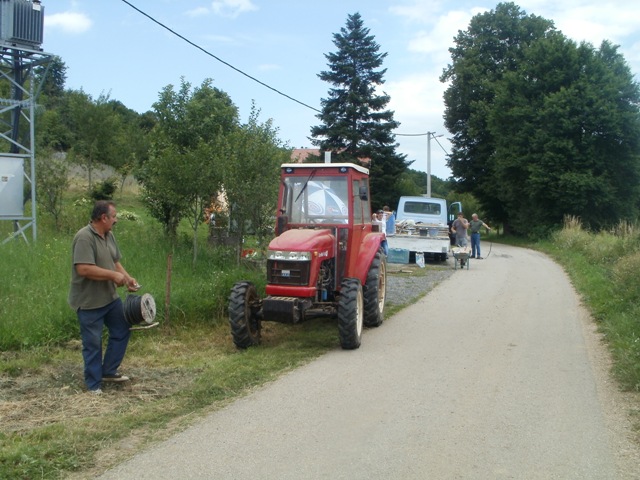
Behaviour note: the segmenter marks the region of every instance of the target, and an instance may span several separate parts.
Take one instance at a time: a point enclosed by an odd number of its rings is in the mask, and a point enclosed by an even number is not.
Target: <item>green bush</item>
[[[91,198],[95,200],[113,200],[113,195],[117,189],[117,184],[118,180],[115,178],[109,178],[97,183],[96,183],[92,190],[90,194]]]
[[[623,256],[617,259],[612,267],[612,277],[615,283],[617,292],[621,294],[625,301],[636,303],[640,298],[640,250],[630,255]]]
[[[583,229],[579,218],[575,217],[566,217],[565,220],[564,228],[555,232],[551,235],[554,244],[563,249],[571,249],[580,252],[584,252],[591,241],[589,233]]]

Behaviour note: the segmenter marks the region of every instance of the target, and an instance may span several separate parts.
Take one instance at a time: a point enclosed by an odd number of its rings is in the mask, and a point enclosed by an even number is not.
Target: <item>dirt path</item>
[[[608,357],[563,271],[542,254],[527,250],[494,245],[489,258],[472,263],[470,270],[459,270],[416,304],[392,318],[379,329],[366,331],[361,349],[354,351],[335,350],[204,419],[200,424],[139,455],[101,477],[105,479],[209,479],[373,479],[631,479],[640,477],[638,449],[633,442],[626,401],[607,377]]]

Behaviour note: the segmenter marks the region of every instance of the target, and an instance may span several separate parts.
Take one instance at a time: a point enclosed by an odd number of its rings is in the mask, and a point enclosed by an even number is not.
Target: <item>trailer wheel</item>
[[[229,299],[229,321],[234,344],[242,350],[260,343],[261,331],[261,323],[258,313],[259,305],[257,292],[255,286],[249,282],[238,282],[233,286]]]
[[[340,342],[343,349],[356,349],[360,346],[363,327],[364,308],[363,291],[359,279],[347,278],[342,281],[337,313]]]
[[[371,264],[367,277],[364,289],[364,325],[367,327],[378,327],[383,323],[384,317],[384,309],[386,294],[386,257],[383,252],[378,251],[375,256]]]

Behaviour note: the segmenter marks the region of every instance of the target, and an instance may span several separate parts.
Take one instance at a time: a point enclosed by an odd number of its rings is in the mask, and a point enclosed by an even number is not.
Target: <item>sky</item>
[[[330,85],[318,78],[319,72],[329,70],[325,54],[338,51],[332,37],[345,26],[348,15],[358,12],[383,53],[387,53],[383,66],[387,69],[381,89],[392,98],[388,106],[401,126],[395,131],[398,151],[414,162],[410,168],[427,172],[429,156],[431,174],[447,179],[451,174],[446,165],[446,153],[450,150],[449,134],[445,128],[443,94],[447,86],[438,79],[451,60],[449,50],[458,31],[466,30],[473,15],[494,9],[499,2],[483,0],[326,0],[322,1],[296,0],[126,0],[41,0],[45,10],[43,52],[61,57],[67,67],[66,89],[83,89],[95,99],[104,94],[141,113],[151,110],[161,91],[170,84],[178,88],[182,78],[196,88],[206,79],[212,79],[214,86],[226,92],[239,109],[241,120],[246,123],[253,103],[260,111],[260,121],[272,120],[282,141],[292,148],[314,148],[309,139],[311,127],[320,124],[317,116],[323,98],[327,98]],[[524,11],[553,21],[557,29],[576,42],[586,41],[598,48],[605,39],[617,44],[636,78],[640,82],[640,2],[629,0],[521,0],[514,2]],[[204,50],[198,49],[135,10],[132,5]],[[425,132],[434,132],[430,142],[426,137]]]

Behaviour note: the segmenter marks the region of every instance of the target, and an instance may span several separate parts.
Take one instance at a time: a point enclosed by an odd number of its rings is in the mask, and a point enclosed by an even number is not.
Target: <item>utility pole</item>
[[[428,141],[427,152],[427,198],[431,198],[431,139],[434,138],[441,137],[444,135],[435,135],[435,132],[427,132]]]
[[[427,132],[428,145],[427,146],[427,198],[431,198],[431,137],[436,132]]]

